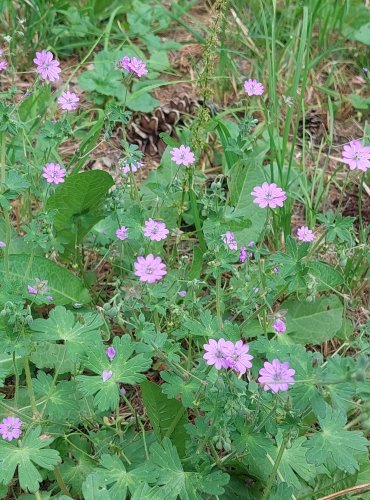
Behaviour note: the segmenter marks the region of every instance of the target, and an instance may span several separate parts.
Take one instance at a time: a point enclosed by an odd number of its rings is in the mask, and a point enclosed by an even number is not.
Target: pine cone
[[[159,107],[155,108],[151,114],[137,113],[133,114],[132,120],[127,129],[127,139],[129,143],[138,145],[142,152],[151,156],[160,155],[164,152],[166,145],[159,135],[162,131],[175,138],[175,129],[176,125],[183,123],[188,115],[194,115],[198,103],[190,98],[186,94],[181,98],[176,98],[172,99],[167,103]]]

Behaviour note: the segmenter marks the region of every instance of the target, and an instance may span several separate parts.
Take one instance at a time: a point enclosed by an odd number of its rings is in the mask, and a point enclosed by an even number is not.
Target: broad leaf
[[[18,467],[18,478],[21,489],[33,492],[37,491],[40,483],[43,479],[35,465],[48,470],[52,470],[55,465],[61,461],[58,451],[51,449],[44,449],[54,440],[40,435],[42,427],[38,427],[28,432],[24,439],[16,441],[8,442],[0,440],[0,483],[8,485],[12,480]]]
[[[103,210],[103,203],[108,192],[114,182],[111,176],[106,172],[99,170],[94,170],[72,175],[67,177],[65,181],[56,188],[55,193],[48,198],[46,206],[48,210],[58,209],[58,212],[54,220],[54,225],[59,235],[67,240],[69,244],[68,249],[73,249],[75,244],[80,243],[84,237],[92,227],[104,217]]]
[[[211,495],[221,495],[224,491],[223,486],[229,481],[229,476],[223,472],[219,471],[215,471],[208,474],[204,471],[200,472],[192,472],[184,471],[179,457],[175,448],[172,444],[169,438],[165,438],[162,444],[156,443],[150,448],[151,461],[155,466],[158,473],[158,485],[163,486],[162,492],[163,498],[167,500],[177,500],[178,496],[182,500],[193,500],[206,497],[206,494]]]
[[[83,304],[90,302],[89,292],[85,289],[81,280],[67,270],[59,266],[45,257],[33,256],[31,261],[29,255],[11,255],[9,259],[9,270],[12,276],[25,282],[25,297],[27,292],[27,285],[35,282],[36,278],[47,281],[48,294],[52,295],[54,304],[61,305],[79,303]],[[3,259],[0,262],[0,275],[3,279],[5,273],[3,263]]]
[[[335,410],[328,405],[326,407],[326,413],[324,417],[318,417],[321,430],[308,440],[304,445],[308,448],[306,456],[307,461],[317,466],[324,464],[330,469],[336,467],[343,471],[352,474],[359,470],[359,466],[357,456],[361,453],[366,453],[368,449],[368,441],[360,431],[349,431],[345,429],[346,417],[340,410]]]
[[[86,396],[94,396],[94,405],[102,411],[111,410],[115,409],[119,401],[119,384],[134,384],[145,380],[145,376],[140,372],[144,372],[151,366],[151,358],[146,354],[139,354],[131,357],[134,351],[129,335],[125,335],[119,338],[115,337],[113,343],[116,353],[115,358],[110,362],[106,354],[106,346],[101,342],[87,348],[87,354],[82,363],[85,368],[99,375],[93,376],[78,375],[77,379],[79,385],[79,390]],[[103,371],[112,373],[111,377],[104,381],[102,377]]]
[[[312,302],[302,301],[300,302],[294,299],[289,299],[282,304],[282,308],[287,309],[287,314],[286,318],[287,326],[287,333],[293,340],[304,344],[307,343],[319,344],[334,337],[336,333],[340,328],[342,324],[343,306],[339,298],[335,295],[331,296],[318,298]]]
[[[157,438],[160,442],[165,437],[169,437],[175,445],[180,456],[183,456],[185,452],[185,444],[186,434],[184,426],[187,422],[187,414],[185,409],[181,403],[175,399],[168,399],[159,386],[146,379],[141,385],[141,392],[144,404],[146,408],[149,419]]]
[[[102,323],[100,316],[96,313],[89,313],[82,317],[84,322],[76,321],[75,316],[71,311],[67,311],[64,307],[59,306],[51,311],[48,319],[37,319],[32,322],[31,329],[33,332],[32,339],[37,342],[63,341],[66,347],[65,356],[69,361],[79,365],[81,358],[92,346],[102,341],[98,330]]]

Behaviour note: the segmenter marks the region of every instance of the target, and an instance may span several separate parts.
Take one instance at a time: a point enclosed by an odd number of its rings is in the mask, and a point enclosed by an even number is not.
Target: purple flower
[[[230,231],[227,231],[223,238],[223,242],[227,245],[229,249],[233,250],[237,250],[238,247],[236,242],[234,233]]]
[[[281,333],[285,333],[286,329],[286,325],[285,321],[281,318],[277,318],[273,324],[274,325],[272,325],[275,332],[280,334]]]
[[[147,74],[148,72],[146,65],[141,59],[134,57],[131,58],[127,56],[125,56],[119,61],[118,65],[123,69],[135,75],[139,78]]]
[[[342,153],[342,162],[349,165],[350,170],[358,169],[365,172],[370,168],[370,146],[365,146],[358,140],[353,140],[348,144],[344,146]]]
[[[286,199],[286,193],[274,183],[269,184],[265,182],[260,186],[256,186],[252,192],[251,195],[256,198],[252,201],[257,204],[258,204],[260,208],[271,207],[269,208],[283,207],[283,203]]]
[[[115,358],[116,354],[116,351],[114,347],[113,346],[109,346],[106,350],[106,354],[110,361],[111,361]]]
[[[143,166],[143,163],[139,161],[135,162],[130,162],[132,163],[125,162],[121,168],[121,170],[124,174],[128,174],[131,172],[135,173],[136,172]]]
[[[61,167],[58,163],[54,164],[55,163],[47,163],[44,167],[42,177],[44,177],[48,183],[55,184],[63,183],[64,182],[64,178],[66,174],[66,170],[62,168]]]
[[[55,60],[53,54],[49,51],[42,50],[41,52],[36,52],[36,56],[33,61],[37,66],[36,70],[41,76],[42,80],[46,80],[51,82],[55,81],[59,79],[59,73],[62,71],[59,67],[59,61]]]
[[[303,226],[297,229],[297,239],[300,241],[306,242],[310,242],[314,240],[314,234],[312,230],[310,230],[307,226]]]
[[[184,290],[182,290],[178,292],[178,296],[181,296],[179,297],[184,298],[187,294],[188,293]]]
[[[121,396],[125,396],[126,395],[126,391],[124,387],[121,387],[120,392]]]
[[[160,221],[156,221],[150,218],[148,219],[150,220],[145,221],[144,234],[144,236],[148,237],[151,241],[160,241],[166,239],[168,234],[169,234],[169,230],[166,227],[165,223],[164,223]]]
[[[250,79],[244,82],[244,89],[246,93],[250,96],[256,95],[258,96],[263,94],[264,92],[264,88],[263,84],[255,80]]]
[[[241,374],[245,373],[247,369],[252,367],[252,363],[250,362],[253,358],[253,355],[247,354],[249,350],[249,345],[244,343],[242,340],[238,340],[233,347],[233,352],[226,357],[226,363],[228,367]]]
[[[187,167],[195,162],[195,157],[194,153],[189,149],[191,148],[184,145],[182,145],[178,148],[173,148],[171,151],[171,160],[175,162],[178,165],[183,165]]]
[[[102,374],[102,378],[103,382],[105,382],[111,378],[113,374],[114,373],[110,370],[108,371],[103,371]]]
[[[287,391],[290,385],[294,384],[294,378],[295,370],[290,368],[288,362],[281,362],[277,359],[273,359],[272,363],[266,362],[264,364],[264,368],[260,369],[259,374],[258,382],[262,384],[265,391],[271,390],[274,394],[280,391]]]
[[[2,248],[6,247],[6,243],[4,241],[0,241],[0,248]]]
[[[128,237],[128,228],[124,226],[123,226],[118,229],[117,229],[115,233],[118,239],[122,240],[122,241],[127,239]]]
[[[35,288],[29,285],[28,285],[27,289],[29,290],[27,291],[31,294],[35,294],[35,296],[38,292],[39,291]]]
[[[203,345],[206,352],[203,357],[206,361],[208,365],[214,365],[217,370],[224,368],[228,368],[227,358],[234,354],[234,346],[232,342],[222,338],[217,341],[211,338],[208,343]]]
[[[8,67],[8,64],[6,60],[0,60],[0,72],[4,70]]]
[[[279,273],[280,272],[279,267],[278,268],[277,266],[273,268],[273,272],[275,273]]]
[[[134,264],[135,271],[135,275],[139,277],[140,281],[149,283],[153,283],[160,280],[167,274],[166,265],[162,261],[160,257],[149,254],[147,257],[139,256],[137,260]]]
[[[50,302],[54,301],[53,300],[53,296],[49,295],[47,295],[46,299]]]
[[[240,251],[239,258],[240,262],[245,262],[245,261],[253,256],[253,253],[247,251],[247,247],[250,247],[253,247],[255,244],[254,240],[248,243],[248,244],[246,248],[245,246],[241,246]]]
[[[77,109],[80,98],[74,93],[72,92],[66,91],[61,94],[61,95],[58,99],[58,103],[59,103],[62,110],[72,111]]]
[[[15,418],[11,416],[7,416],[9,417],[4,418],[0,424],[0,434],[4,440],[11,441],[14,439],[18,439],[22,433],[21,429],[22,423],[19,418]]]

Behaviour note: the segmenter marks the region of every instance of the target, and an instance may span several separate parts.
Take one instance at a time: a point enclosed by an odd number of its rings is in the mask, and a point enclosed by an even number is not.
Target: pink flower
[[[66,91],[61,94],[61,95],[58,99],[58,103],[59,103],[62,110],[72,111],[73,110],[77,109],[80,98],[74,93],[72,92]]]
[[[0,241],[0,248],[2,248],[6,247],[6,243],[4,241]]]
[[[106,354],[110,361],[111,361],[115,358],[116,354],[116,351],[114,347],[113,346],[109,346],[106,350]]]
[[[178,296],[181,296],[179,297],[184,298],[187,294],[188,293],[184,290],[182,290],[178,292]]]
[[[370,146],[365,146],[358,140],[352,140],[349,144],[344,146],[342,153],[342,162],[349,165],[350,170],[358,169],[365,172],[370,168]]]
[[[236,242],[234,233],[230,231],[227,231],[225,235],[224,234],[223,242],[227,245],[229,249],[233,250],[237,250],[238,247]]]
[[[6,60],[0,60],[0,72],[4,70],[8,67],[8,64]]]
[[[275,273],[279,273],[279,271],[280,271],[278,267],[277,266],[273,268],[273,272]]]
[[[245,373],[247,369],[252,367],[252,363],[250,362],[254,356],[247,354],[249,350],[249,345],[244,343],[242,340],[238,340],[233,347],[233,352],[226,357],[226,361],[227,367],[231,368],[235,371],[241,374]]]
[[[258,96],[263,94],[264,92],[264,88],[263,84],[255,80],[250,79],[244,82],[244,89],[246,93],[250,96],[256,95]]]
[[[28,289],[28,293],[36,295],[38,292],[39,291],[35,288],[29,285],[28,284],[27,291]]]
[[[286,329],[286,325],[285,321],[281,318],[277,318],[273,324],[274,325],[272,325],[275,332],[280,334],[281,333],[285,333]]]
[[[108,371],[103,371],[102,374],[102,378],[103,382],[105,382],[111,378],[113,374],[114,373],[110,370]]]
[[[234,352],[234,346],[232,342],[222,338],[217,341],[211,338],[208,343],[203,345],[206,352],[203,357],[206,361],[208,365],[214,365],[217,370],[228,367],[227,357],[232,355]]]
[[[239,259],[242,263],[253,256],[253,253],[247,251],[247,247],[254,247],[253,246],[256,244],[252,241],[248,243],[248,244],[246,248],[245,246],[241,246],[240,249]]]
[[[135,275],[139,277],[140,281],[149,283],[153,283],[160,280],[167,274],[166,265],[162,261],[160,257],[150,254],[145,257],[139,256],[137,260],[134,264],[135,271]]]
[[[144,236],[148,237],[151,241],[160,241],[166,239],[168,234],[169,234],[169,230],[166,227],[165,223],[158,221],[156,221],[150,218],[150,219],[145,222],[144,232]]]
[[[122,241],[127,239],[128,237],[128,228],[124,226],[123,226],[118,229],[117,229],[115,233],[118,239],[122,240]]]
[[[190,150],[190,147],[183,145],[182,145],[178,148],[173,148],[171,151],[171,160],[175,162],[178,165],[183,165],[187,167],[195,162],[195,157],[194,153]]]
[[[283,203],[286,199],[286,193],[274,183],[268,184],[270,183],[265,182],[260,186],[256,186],[252,192],[251,195],[255,197],[254,203],[258,204],[260,208],[271,207],[269,208],[283,207]]]
[[[18,439],[22,433],[21,429],[22,423],[19,418],[15,418],[11,416],[7,416],[9,417],[4,418],[0,424],[0,434],[4,440],[11,441],[14,439]]]
[[[44,177],[48,183],[58,184],[64,182],[64,178],[66,174],[66,170],[62,168],[61,167],[58,163],[54,164],[55,163],[47,163],[44,167],[42,177]]]
[[[62,71],[59,67],[59,61],[55,60],[53,54],[49,51],[42,50],[41,52],[36,52],[36,56],[33,61],[37,66],[36,70],[41,76],[42,80],[46,80],[51,82],[55,81],[59,79],[59,73]]]
[[[288,362],[281,362],[277,359],[273,359],[272,363],[266,362],[264,364],[264,368],[260,369],[259,374],[258,382],[262,384],[265,391],[271,390],[274,394],[280,391],[287,391],[290,385],[294,384],[294,378],[295,370],[290,368]]]
[[[141,59],[134,57],[131,58],[127,56],[125,56],[119,61],[118,65],[123,69],[131,73],[135,74],[139,78],[147,74],[149,72],[148,71],[145,64]]]
[[[300,241],[306,242],[310,242],[314,240],[314,234],[312,230],[310,230],[307,226],[303,226],[297,229],[297,239]]]
[[[121,171],[125,174],[129,174],[131,172],[135,173],[136,171],[143,167],[143,163],[139,161],[135,162],[127,163],[124,163],[123,167],[121,167]]]

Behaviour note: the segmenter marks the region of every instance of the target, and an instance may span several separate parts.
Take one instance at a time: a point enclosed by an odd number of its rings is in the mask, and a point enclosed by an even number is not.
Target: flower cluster
[[[263,84],[254,79],[250,79],[244,82],[244,89],[248,96],[252,96],[254,95],[259,96],[263,94],[264,92],[264,88]]]
[[[230,368],[239,373],[244,374],[246,370],[252,367],[251,361],[254,357],[248,354],[249,349],[249,345],[244,343],[242,340],[237,341],[235,344],[222,338],[217,341],[211,338],[208,343],[203,346],[206,351],[207,351],[203,356],[208,365],[213,365],[219,370],[223,368],[226,369]]]
[[[43,50],[40,52],[36,52],[36,56],[33,61],[36,65],[36,71],[41,75],[41,79],[49,82],[53,82],[59,80],[59,74],[61,71],[59,61],[55,60],[53,54],[49,51]]]
[[[342,153],[342,159],[343,163],[348,164],[350,170],[357,169],[366,172],[370,167],[370,146],[364,146],[361,141],[357,140],[352,140],[349,144],[344,146]]]
[[[139,78],[146,75],[148,72],[146,65],[141,59],[134,57],[125,56],[119,61],[118,66],[120,67],[124,70],[128,72],[133,74]]]
[[[258,381],[263,387],[265,391],[271,390],[274,394],[280,391],[287,391],[290,385],[294,384],[294,378],[295,370],[290,367],[288,362],[282,362],[277,359],[273,359],[271,363],[267,362],[264,363],[264,367],[259,371],[259,376]]]
[[[8,67],[8,64],[6,60],[4,59],[0,59],[0,67],[0,72],[4,70]],[[4,50],[0,49],[0,58],[3,56],[3,51]]]
[[[58,102],[62,110],[69,111],[76,110],[78,106],[78,103],[80,99],[75,93],[68,91],[64,91],[58,99]]]
[[[147,257],[139,256],[134,265],[135,271],[135,275],[139,277],[140,281],[149,283],[153,283],[160,280],[167,274],[167,270],[166,266],[162,261],[160,257],[149,254]]]
[[[145,222],[144,231],[144,236],[148,237],[151,241],[160,241],[166,239],[168,234],[169,234],[169,230],[166,227],[165,223],[161,222],[162,221],[157,221],[150,218],[150,219]]]
[[[129,174],[130,172],[134,173],[138,171],[143,165],[143,163],[139,161],[135,162],[129,162],[131,163],[125,162],[121,168],[121,172],[124,174]]]
[[[250,194],[256,198],[252,201],[260,206],[260,208],[264,208],[268,207],[270,208],[283,207],[284,202],[286,199],[286,193],[279,187],[274,183],[270,183],[265,182],[260,186],[256,186]]]
[[[230,250],[237,250],[238,247],[237,242],[236,242],[234,233],[230,231],[227,231],[223,238],[223,242],[227,245]]]
[[[66,170],[61,167],[60,164],[56,163],[47,163],[44,167],[42,177],[44,177],[48,183],[53,184],[59,184],[64,182],[64,178],[66,174]]]
[[[11,416],[7,416],[9,417],[4,418],[0,424],[0,434],[4,440],[11,441],[14,439],[18,439],[22,433],[21,429],[22,423],[19,418],[15,418]]]
[[[183,165],[187,167],[191,165],[195,162],[195,157],[194,153],[190,150],[190,147],[183,145],[182,145],[178,148],[173,148],[171,151],[171,160],[175,162],[177,166],[178,165]]]
[[[312,230],[310,230],[307,226],[303,226],[297,229],[297,238],[299,241],[306,242],[311,242],[315,239],[314,234]]]
[[[240,262],[245,262],[245,261],[253,256],[253,253],[247,250],[247,249],[252,247],[256,244],[254,243],[256,242],[252,241],[248,243],[247,247],[243,246],[240,247],[240,251],[239,258]]]

